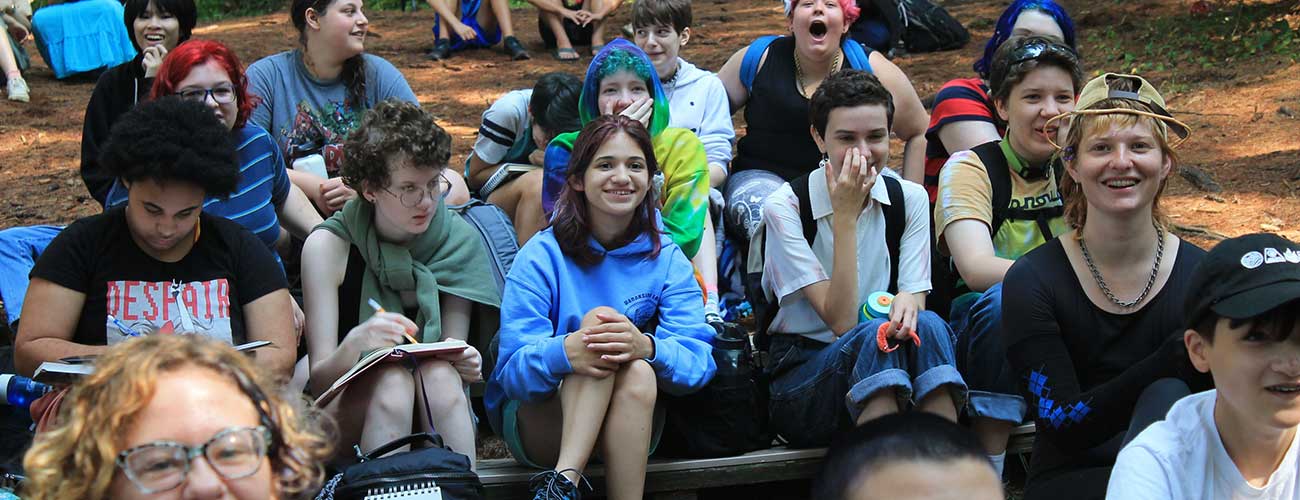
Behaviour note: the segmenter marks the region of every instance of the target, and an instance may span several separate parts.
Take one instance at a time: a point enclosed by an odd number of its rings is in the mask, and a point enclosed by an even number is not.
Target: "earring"
[[[828,155],[824,152],[821,159],[819,162],[819,168],[826,169],[830,164]]]

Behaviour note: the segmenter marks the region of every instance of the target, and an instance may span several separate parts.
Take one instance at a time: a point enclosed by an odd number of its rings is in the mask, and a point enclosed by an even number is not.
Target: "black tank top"
[[[339,341],[359,323],[359,304],[365,304],[369,297],[361,297],[361,282],[367,265],[355,244],[351,244],[344,279],[338,288],[338,323]],[[413,319],[419,311],[416,307],[403,311],[404,315]]]

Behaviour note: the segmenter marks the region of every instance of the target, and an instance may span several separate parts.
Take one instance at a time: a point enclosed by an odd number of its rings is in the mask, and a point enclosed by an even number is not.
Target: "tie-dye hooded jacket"
[[[699,248],[704,229],[709,190],[707,158],[702,143],[695,134],[686,129],[669,127],[669,104],[659,79],[649,59],[638,47],[624,39],[615,39],[595,56],[588,68],[579,102],[580,119],[584,125],[599,116],[598,101],[600,78],[625,68],[646,79],[654,101],[649,128],[659,169],[665,177],[661,195],[663,224],[666,232],[688,257],[693,257]],[[564,184],[572,149],[579,132],[571,132],[556,136],[547,147],[544,160],[543,209],[550,214]],[[617,52],[626,53],[611,58]]]

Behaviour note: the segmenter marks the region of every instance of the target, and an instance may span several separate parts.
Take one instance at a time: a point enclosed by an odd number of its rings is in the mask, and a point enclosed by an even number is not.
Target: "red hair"
[[[218,41],[202,39],[192,39],[178,46],[167,54],[159,70],[151,91],[151,100],[176,93],[178,84],[188,76],[193,68],[214,60],[227,74],[234,86],[238,111],[234,128],[240,128],[245,125],[252,111],[261,101],[259,97],[248,92],[248,83],[241,62],[232,50]]]

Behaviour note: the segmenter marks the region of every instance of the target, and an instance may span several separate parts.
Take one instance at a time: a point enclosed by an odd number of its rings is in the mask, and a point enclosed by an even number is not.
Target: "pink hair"
[[[861,13],[861,9],[857,4],[857,0],[836,0],[844,14],[846,24],[851,25],[858,19]],[[792,2],[796,0],[785,0],[785,12],[788,17],[792,11]]]

